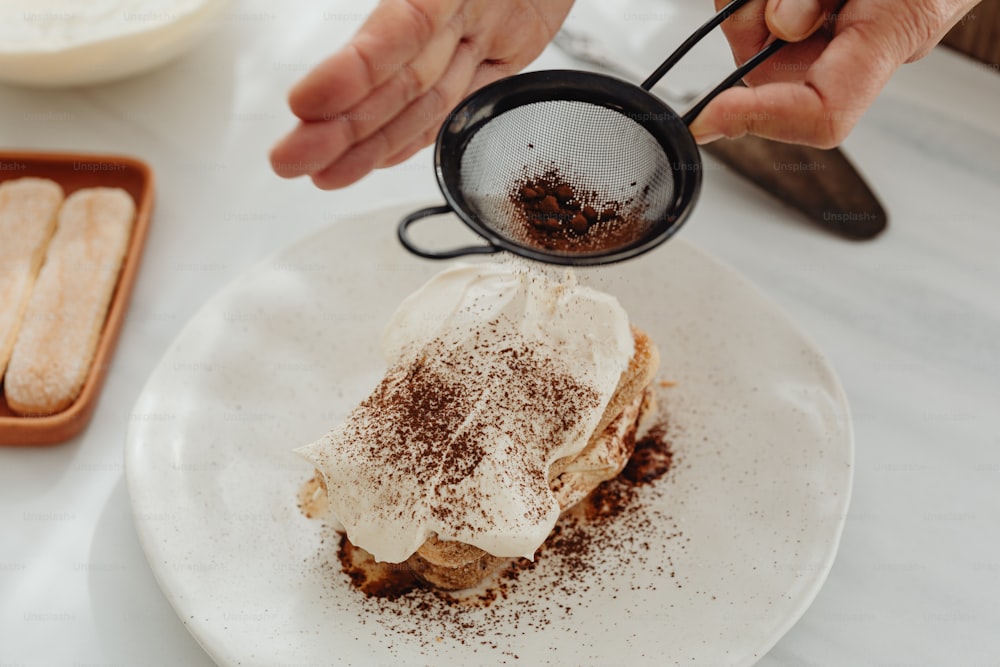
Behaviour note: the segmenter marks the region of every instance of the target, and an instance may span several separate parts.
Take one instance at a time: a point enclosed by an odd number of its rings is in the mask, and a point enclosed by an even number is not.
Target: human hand
[[[978,0],[753,0],[722,25],[737,62],[742,63],[761,49],[772,36],[791,42],[745,78],[748,87],[731,88],[712,101],[689,128],[700,144],[724,137],[734,138],[749,133],[777,140],[829,148],[842,142],[900,65],[914,61],[927,54]],[[716,0],[717,9],[726,5],[730,0]]]
[[[477,88],[521,70],[541,52],[564,20],[574,0],[382,0],[349,43],[317,66],[293,88],[288,99],[292,111],[302,122],[271,150],[271,166],[282,178],[309,175],[320,189],[342,188],[356,181],[374,169],[398,164],[434,140],[442,121],[460,100]]]

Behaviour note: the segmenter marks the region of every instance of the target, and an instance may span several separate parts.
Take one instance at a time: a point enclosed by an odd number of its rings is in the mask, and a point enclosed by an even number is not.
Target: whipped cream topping
[[[518,265],[479,264],[446,269],[404,301],[387,325],[382,344],[389,367],[381,383],[343,422],[320,440],[297,450],[321,472],[327,489],[330,511],[343,525],[350,540],[381,561],[400,562],[411,556],[430,535],[474,545],[496,556],[531,556],[549,535],[561,511],[549,485],[550,466],[558,459],[580,453],[586,446],[633,355],[634,342],[626,314],[615,298],[566,279],[557,281]]]

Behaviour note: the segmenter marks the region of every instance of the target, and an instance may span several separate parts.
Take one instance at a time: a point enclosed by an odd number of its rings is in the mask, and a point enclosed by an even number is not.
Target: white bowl
[[[78,86],[105,82],[133,75],[161,65],[191,49],[219,23],[232,0],[103,0],[83,4],[70,0],[4,0],[0,5],[0,81],[36,87]]]

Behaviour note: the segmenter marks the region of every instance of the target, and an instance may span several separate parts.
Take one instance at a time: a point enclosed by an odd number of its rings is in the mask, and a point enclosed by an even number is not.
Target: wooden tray
[[[48,178],[60,184],[67,196],[78,189],[97,186],[120,187],[132,196],[136,205],[136,218],[130,242],[102,330],[93,362],[81,391],[75,402],[61,412],[43,417],[23,417],[12,413],[0,389],[0,445],[44,445],[65,441],[80,432],[90,420],[111,361],[111,357],[123,323],[147,236],[154,196],[154,182],[152,170],[147,164],[134,158],[112,155],[58,153],[54,154],[0,151],[0,182],[29,176]]]

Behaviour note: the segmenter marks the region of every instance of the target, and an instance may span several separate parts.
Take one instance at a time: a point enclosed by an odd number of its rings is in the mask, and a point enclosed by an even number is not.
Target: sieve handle
[[[449,250],[433,251],[421,248],[413,243],[409,236],[409,227],[416,222],[427,217],[452,213],[453,209],[447,205],[420,209],[408,215],[400,222],[397,230],[399,239],[403,246],[412,253],[421,257],[438,260],[446,259],[475,254],[491,254],[499,252],[503,249],[492,244],[462,247]]]
[[[733,0],[693,33],[641,84],[641,88],[648,91],[698,43],[722,23],[749,2],[749,0]],[[784,46],[786,41],[775,39],[707,94],[693,107],[684,114],[682,118],[686,125],[690,125],[706,106],[719,94],[737,83],[752,70]]]
[[[749,0],[733,0],[688,37],[641,85],[643,89],[648,91],[696,45],[722,23],[749,2]]]
[[[752,70],[787,44],[784,40],[777,39],[772,42],[736,70],[722,82],[705,95],[683,115],[682,119],[686,125],[690,125],[711,101],[721,93],[737,84]]]

